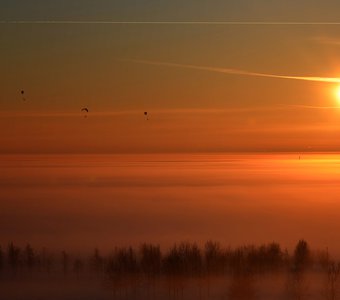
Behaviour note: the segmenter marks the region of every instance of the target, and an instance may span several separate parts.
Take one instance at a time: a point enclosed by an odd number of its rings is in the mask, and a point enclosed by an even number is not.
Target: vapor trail
[[[109,24],[116,25],[114,24],[131,25],[236,25],[236,26],[240,25],[249,26],[247,25],[255,26],[259,25],[260,26],[300,26],[336,26],[340,25],[340,22],[280,22],[270,22],[262,21],[264,22],[248,21],[97,21],[86,21],[64,20],[24,20],[1,20],[0,24],[67,24],[90,24],[88,25],[95,24]]]
[[[324,77],[297,76],[283,75],[272,74],[252,72],[242,70],[226,68],[221,68],[201,66],[187,64],[183,64],[163,62],[152,61],[144,60],[124,59],[120,59],[121,61],[125,61],[142,64],[171,67],[180,68],[192,69],[219,73],[239,75],[247,76],[262,77],[284,79],[298,80],[318,82],[333,83],[340,83],[340,78]]]

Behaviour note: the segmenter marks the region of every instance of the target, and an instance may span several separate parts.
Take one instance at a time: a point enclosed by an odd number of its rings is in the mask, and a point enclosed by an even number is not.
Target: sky
[[[249,1],[205,1],[201,0],[173,1],[94,1],[84,0],[38,1],[0,0],[0,83],[0,153],[134,153],[177,152],[332,151],[340,151],[340,101],[335,93],[340,83],[340,26],[338,14],[340,3],[336,1]],[[81,110],[84,106],[90,109],[87,118]],[[147,110],[149,121],[143,114]]]

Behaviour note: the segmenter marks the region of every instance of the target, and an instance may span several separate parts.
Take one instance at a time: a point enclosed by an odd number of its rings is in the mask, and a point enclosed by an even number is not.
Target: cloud
[[[328,77],[303,76],[282,75],[263,73],[251,72],[242,70],[227,68],[222,68],[202,66],[195,65],[174,63],[153,61],[144,60],[128,59],[120,59],[121,61],[125,61],[134,63],[152,65],[170,67],[190,69],[220,73],[236,75],[248,76],[259,77],[273,78],[282,79],[299,80],[316,82],[335,83],[340,83],[340,78]]]

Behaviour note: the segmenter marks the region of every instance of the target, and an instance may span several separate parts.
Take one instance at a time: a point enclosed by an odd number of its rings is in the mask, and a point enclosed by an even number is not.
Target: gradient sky
[[[322,78],[340,78],[340,25],[316,24],[320,22],[339,22],[340,3],[336,1],[307,0],[295,1],[206,1],[200,0],[176,1],[94,1],[84,0],[36,1],[0,0],[0,83],[0,153],[89,153],[275,151],[340,151],[340,110],[334,93],[339,83],[322,82]],[[88,21],[147,22],[310,22],[315,24],[218,25],[210,24],[84,24]],[[204,70],[205,67],[293,77],[317,77],[321,81],[311,81],[242,75]],[[79,21],[83,24],[33,24],[37,21]],[[86,119],[80,111],[85,105],[91,111]],[[20,89],[25,89],[26,102],[21,100]],[[143,111],[148,111],[150,120],[145,120]],[[186,68],[189,64],[198,68]]]

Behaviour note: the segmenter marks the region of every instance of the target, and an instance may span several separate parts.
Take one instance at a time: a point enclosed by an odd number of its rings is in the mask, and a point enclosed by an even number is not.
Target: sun
[[[335,90],[335,94],[336,100],[339,106],[340,104],[340,85],[336,87]]]

